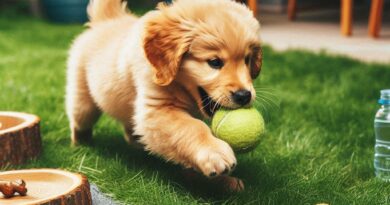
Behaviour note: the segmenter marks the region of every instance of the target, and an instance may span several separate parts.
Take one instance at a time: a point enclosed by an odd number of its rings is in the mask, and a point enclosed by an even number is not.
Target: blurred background
[[[100,189],[124,204],[319,204],[390,204],[390,183],[385,184],[375,178],[374,165],[374,147],[375,141],[373,120],[378,107],[379,90],[390,87],[390,0],[249,0],[245,2],[259,20],[262,27],[261,37],[264,43],[264,71],[255,83],[258,94],[256,105],[266,119],[267,134],[254,152],[237,156],[240,163],[233,175],[245,180],[246,192],[232,196],[215,196],[213,188],[207,185],[198,187],[186,182],[178,172],[181,168],[139,151],[130,149],[123,140],[122,126],[107,116],[102,116],[94,131],[94,146],[70,147],[68,123],[64,109],[65,72],[68,50],[74,38],[85,29],[87,0],[0,0],[0,109],[25,112],[37,114],[42,120],[41,127],[44,150],[40,158],[19,168],[45,167],[60,168],[85,174]],[[138,16],[156,7],[157,0],[129,0],[129,8]]]
[[[314,1],[310,0],[247,0],[241,2],[245,3],[253,10],[254,14],[260,21],[263,27],[262,38],[265,43],[271,45],[275,50],[298,49],[307,49],[313,51],[326,51],[332,53],[340,54],[364,61],[385,63],[390,62],[390,0],[339,0],[335,1],[323,0]],[[43,18],[56,23],[83,23],[88,19],[85,10],[89,0],[1,0],[0,5],[1,13],[6,13],[9,18],[10,14],[19,15],[30,15],[39,18]],[[129,0],[129,7],[134,13],[141,15],[149,10],[154,9],[159,0]]]

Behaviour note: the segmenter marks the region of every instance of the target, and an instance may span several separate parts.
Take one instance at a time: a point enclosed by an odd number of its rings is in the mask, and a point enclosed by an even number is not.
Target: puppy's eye
[[[207,61],[207,62],[210,67],[214,69],[221,69],[224,65],[224,64],[222,60],[218,58],[213,59]]]
[[[248,65],[250,61],[250,56],[248,54],[245,58],[245,64]]]

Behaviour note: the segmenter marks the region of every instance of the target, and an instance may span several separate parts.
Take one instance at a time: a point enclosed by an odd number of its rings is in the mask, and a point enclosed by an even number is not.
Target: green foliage
[[[82,27],[77,25],[55,25],[23,17],[15,19],[10,23],[9,19],[0,16],[0,109],[34,113],[40,116],[44,149],[42,156],[38,159],[20,167],[9,167],[5,169],[37,167],[61,168],[84,173],[105,192],[124,204],[314,204],[322,202],[333,204],[390,204],[390,184],[381,182],[374,177],[373,162],[374,143],[373,126],[373,117],[378,106],[375,102],[379,96],[379,90],[390,86],[390,65],[367,64],[341,57],[324,54],[314,54],[303,51],[276,52],[266,47],[264,51],[264,65],[261,79],[254,82],[262,91],[257,107],[262,110],[268,110],[267,125],[267,134],[256,149],[248,154],[238,155],[238,166],[233,175],[240,177],[246,182],[246,192],[231,196],[214,196],[213,192],[205,187],[192,188],[181,179],[180,168],[143,152],[130,149],[123,140],[121,127],[113,120],[105,116],[99,122],[95,130],[95,144],[90,147],[70,147],[68,123],[64,111],[65,65],[67,50],[73,38],[82,31]],[[280,99],[280,106],[269,106],[276,101],[275,95]]]

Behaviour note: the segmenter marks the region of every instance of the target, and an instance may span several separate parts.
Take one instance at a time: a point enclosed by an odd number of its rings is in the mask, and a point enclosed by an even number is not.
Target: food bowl
[[[31,114],[16,112],[0,112],[0,167],[8,165],[15,165],[20,164],[24,162],[29,159],[36,158],[40,154],[42,146],[39,125],[40,119],[36,116]]]
[[[0,205],[18,205],[22,204],[25,205],[46,204],[50,205],[54,204],[69,205],[88,205],[92,204],[90,188],[87,178],[82,175],[57,169],[30,169],[28,170],[23,170],[9,171],[0,173],[0,180],[13,181],[22,179],[26,182],[27,194],[26,196],[21,196],[17,195],[6,199],[0,192]]]

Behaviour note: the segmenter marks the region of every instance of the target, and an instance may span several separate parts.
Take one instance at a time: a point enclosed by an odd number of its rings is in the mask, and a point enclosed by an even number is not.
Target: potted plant
[[[87,13],[86,11],[88,3],[88,0],[42,0],[41,2],[42,10],[45,16],[50,20],[55,22],[66,23],[83,23],[87,21]]]

